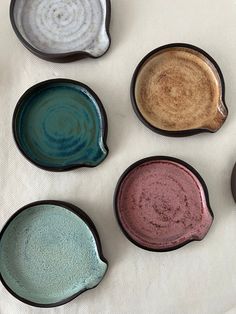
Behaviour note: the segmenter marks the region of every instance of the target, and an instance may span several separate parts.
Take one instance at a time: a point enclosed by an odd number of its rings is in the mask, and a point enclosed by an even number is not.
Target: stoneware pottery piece
[[[196,170],[186,163],[178,159],[164,156],[155,156],[138,161],[127,169],[121,177],[117,185],[114,197],[114,205],[117,219],[122,230],[129,240],[141,248],[152,251],[169,251],[180,247],[192,241],[200,241],[206,236],[213,222],[213,214],[210,207],[208,193],[206,185],[201,177]]]
[[[54,62],[68,62],[87,57],[97,58],[106,53],[110,45],[110,40],[109,29],[111,9],[110,4],[110,0],[54,0],[11,0],[10,13],[11,23],[16,34],[25,47],[40,58]]]
[[[67,303],[83,292],[97,286],[103,278],[107,270],[108,264],[103,256],[100,242],[98,234],[94,225],[88,216],[80,209],[70,204],[56,201],[43,201],[30,204],[22,208],[11,217],[3,228],[0,234],[0,278],[3,284],[11,294],[21,301],[33,306],[44,307],[54,307]]]
[[[235,165],[232,172],[231,181],[231,188],[233,197],[236,203],[236,163]]]
[[[148,127],[152,130],[158,133],[169,136],[184,136],[191,135],[202,132],[216,132],[223,124],[227,117],[228,113],[224,98],[225,94],[225,86],[222,73],[216,62],[204,51],[194,46],[186,44],[170,44],[154,50],[147,55],[139,64],[134,73],[131,85],[131,96],[133,107],[139,119]]]
[[[65,79],[57,79],[43,82],[36,85],[29,89],[20,99],[16,107],[13,117],[13,132],[16,143],[20,150],[27,159],[37,166],[43,169],[53,171],[64,171],[80,167],[94,167],[101,163],[106,157],[108,153],[108,149],[106,145],[107,129],[107,120],[105,111],[101,102],[94,92],[88,87],[82,83]]]

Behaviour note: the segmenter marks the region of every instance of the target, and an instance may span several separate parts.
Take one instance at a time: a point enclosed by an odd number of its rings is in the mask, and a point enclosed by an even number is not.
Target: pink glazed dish
[[[213,213],[210,207],[208,192],[206,184],[196,170],[186,163],[178,159],[164,156],[156,156],[141,160],[130,166],[121,177],[117,185],[114,198],[114,204],[116,216],[119,224],[122,230],[128,239],[136,245],[144,249],[152,251],[170,251],[179,248],[192,241],[200,241],[206,236],[212,224],[214,217]]]

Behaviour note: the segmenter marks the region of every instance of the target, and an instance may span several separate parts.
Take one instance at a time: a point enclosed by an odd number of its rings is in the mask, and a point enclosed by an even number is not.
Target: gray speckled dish
[[[110,0],[11,0],[10,14],[12,25],[17,35],[21,41],[31,52],[44,59],[56,62],[66,62],[87,57],[97,58],[103,55],[108,49],[110,45],[110,38],[108,29],[110,20]]]

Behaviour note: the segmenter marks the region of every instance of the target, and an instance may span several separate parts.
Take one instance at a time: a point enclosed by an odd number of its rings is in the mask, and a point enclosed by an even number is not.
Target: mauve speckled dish
[[[13,28],[16,34],[25,47],[40,58],[54,62],[68,62],[88,57],[97,58],[106,53],[110,45],[110,40],[109,29],[111,9],[109,0],[24,0],[12,0],[10,8],[10,17]]]
[[[176,249],[192,241],[200,241],[206,236],[213,222],[213,214],[210,207],[208,193],[206,185],[201,177],[196,170],[186,163],[178,159],[164,156],[156,156],[141,160],[130,166],[121,177],[117,185],[114,197],[114,205],[117,219],[122,230],[129,240],[141,248],[152,251],[168,251]]]
[[[168,136],[186,136],[196,134],[202,132],[215,132],[219,130],[227,118],[228,110],[225,104],[225,88],[224,79],[221,70],[213,58],[200,48],[186,44],[171,44],[155,49],[142,59],[137,67],[133,76],[131,87],[131,98],[134,110],[141,121],[149,128],[155,132]]]
[[[106,145],[107,129],[107,119],[105,111],[101,102],[95,93],[87,86],[79,82],[66,79],[56,79],[42,82],[34,86],[25,92],[18,102],[13,117],[13,132],[16,143],[23,155],[30,161],[37,166],[45,170],[54,171],[66,171],[81,167],[94,167],[100,164],[108,155],[108,149]]]
[[[93,223],[87,215],[80,209],[68,203],[55,201],[42,201],[27,205],[18,211],[11,217],[3,228],[0,234],[0,279],[8,291],[19,300],[33,306],[42,307],[53,307],[62,305],[70,301],[83,292],[96,287],[103,278],[107,270],[108,264],[102,253],[101,245],[97,231]]]

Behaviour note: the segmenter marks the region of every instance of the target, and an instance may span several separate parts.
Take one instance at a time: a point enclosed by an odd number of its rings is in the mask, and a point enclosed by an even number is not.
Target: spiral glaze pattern
[[[117,214],[122,227],[132,240],[141,246],[149,249],[158,250],[164,250],[173,248],[194,239],[202,239],[208,231],[212,222],[212,217],[208,208],[203,188],[197,177],[188,169],[180,164],[167,160],[154,160],[141,163],[125,175],[121,181],[117,194]]]
[[[192,49],[177,47],[164,49],[150,56],[139,69],[137,76],[135,87],[135,98],[138,109],[143,118],[152,126],[159,129],[167,131],[181,131],[205,128],[215,131],[220,128],[227,116],[227,110],[224,108],[222,100],[222,88],[220,79],[216,69],[204,56]]]
[[[35,48],[44,53],[51,54],[58,54],[82,51],[88,52],[95,56],[102,54],[108,48],[109,42],[105,27],[106,9],[106,0],[17,0],[14,9],[14,14],[17,27],[23,37]]]
[[[30,158],[33,162],[42,167],[47,167],[55,169],[59,168],[84,165],[89,166],[95,166],[101,162],[108,154],[103,142],[103,136],[105,124],[100,108],[92,95],[85,88],[75,84],[50,81],[37,88],[26,97],[19,104],[14,122],[15,128],[15,137],[20,148],[26,156]]]
[[[0,242],[0,273],[6,284],[17,296],[23,298],[27,302],[32,302],[36,305],[53,306],[59,303],[65,303],[75,296],[86,290],[97,286],[105,275],[107,268],[107,264],[101,255],[101,248],[97,243],[97,236],[94,232],[94,227],[84,219],[84,215],[79,216],[61,205],[52,204],[44,202],[45,204],[31,205],[16,215],[10,222],[2,235]]]

